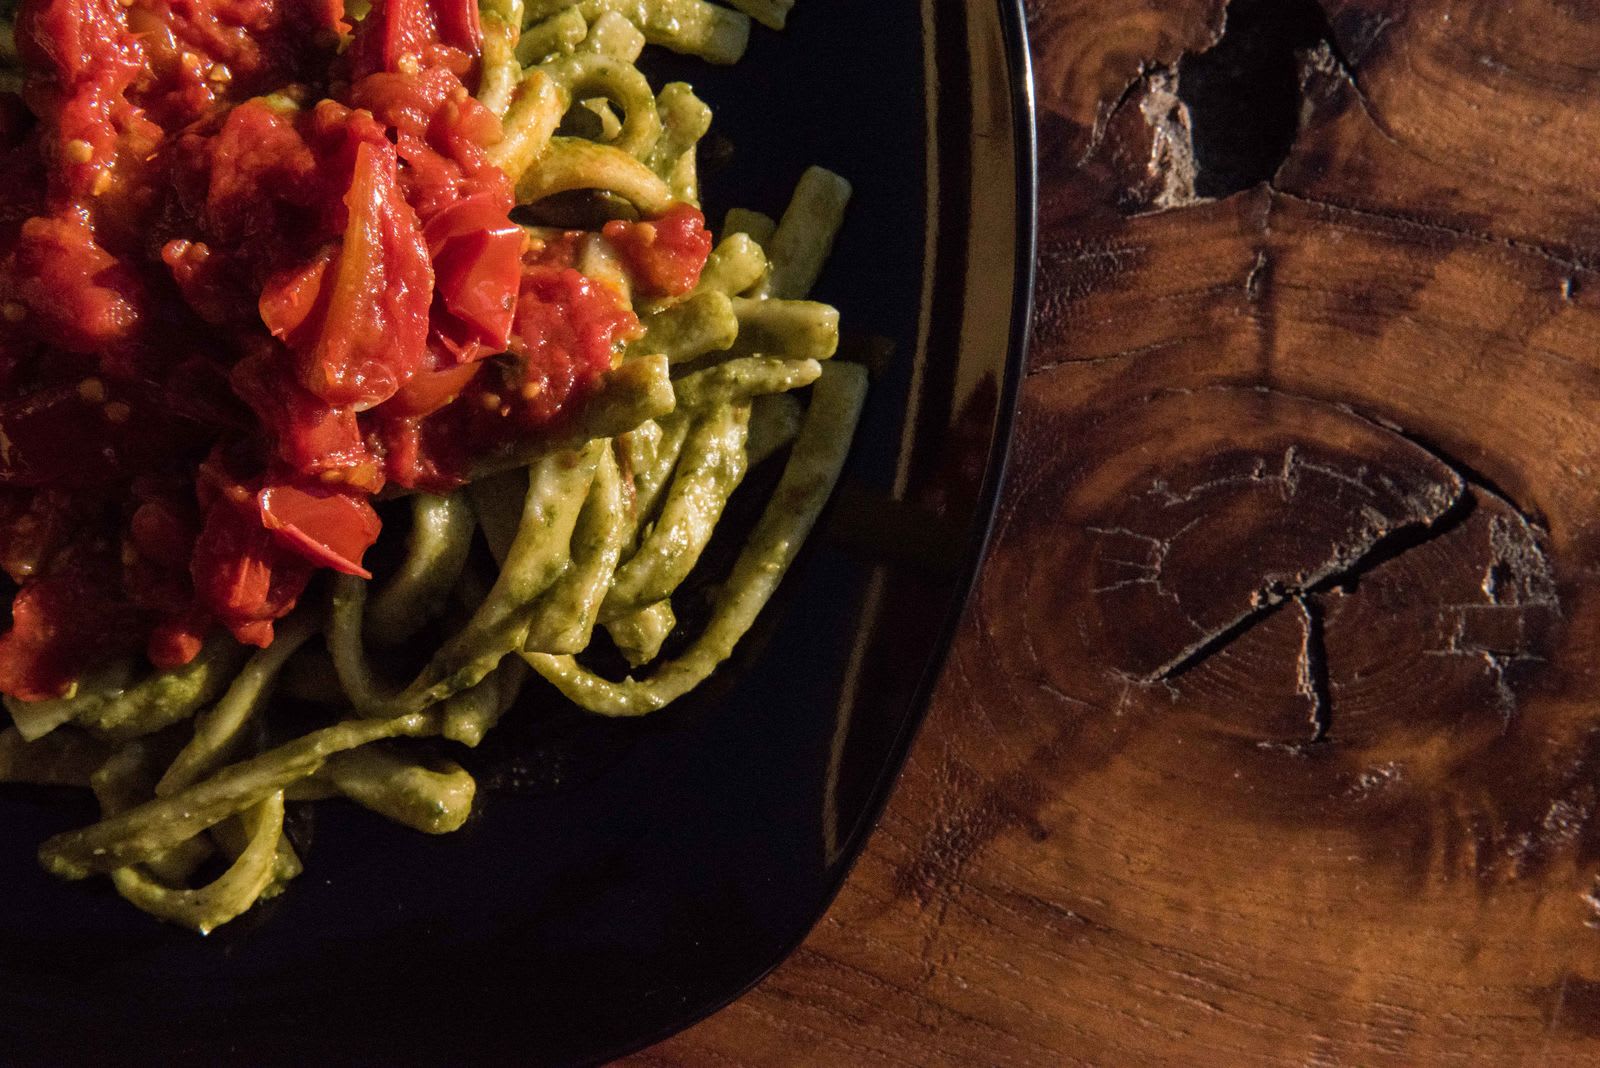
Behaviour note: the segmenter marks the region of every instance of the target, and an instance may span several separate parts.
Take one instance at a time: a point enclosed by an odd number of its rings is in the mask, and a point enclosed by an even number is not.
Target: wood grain
[[[1600,159],[1600,8],[1587,0],[1325,0],[1325,38],[1299,56],[1302,123],[1274,179],[1217,200],[1196,197],[1190,138],[1206,137],[1182,105],[1181,57],[1224,47],[1248,4],[1035,2],[1029,5],[1041,94],[1044,184],[1039,312],[1012,468],[992,552],[925,729],[877,835],[836,905],[802,950],[753,993],[709,1021],[633,1059],[635,1065],[1586,1065],[1600,1062],[1600,457]]]

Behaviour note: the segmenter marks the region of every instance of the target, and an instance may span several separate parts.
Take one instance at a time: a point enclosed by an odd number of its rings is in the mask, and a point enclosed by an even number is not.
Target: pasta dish
[[[866,392],[864,368],[837,360],[839,313],[808,299],[845,213],[849,184],[819,167],[804,173],[781,219],[735,207],[714,240],[700,207],[697,149],[712,115],[687,84],[651,85],[637,63],[649,45],[728,65],[741,57],[755,22],[781,29],[793,0],[786,0],[285,0],[21,0],[0,25],[0,555],[9,613],[0,636],[0,690],[12,724],[0,734],[0,782],[92,789],[102,818],[39,846],[43,867],[67,880],[102,875],[135,907],[205,933],[285,889],[302,864],[284,829],[285,803],[341,796],[427,834],[455,831],[468,817],[477,787],[449,749],[476,746],[502,716],[565,700],[606,717],[653,713],[705,681],[757,619],[813,526],[841,472]],[[770,459],[769,495],[735,555],[706,552],[733,493]]]

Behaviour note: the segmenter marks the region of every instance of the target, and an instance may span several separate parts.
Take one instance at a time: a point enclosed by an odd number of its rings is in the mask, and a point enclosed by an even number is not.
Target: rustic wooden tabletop
[[[1044,187],[1037,329],[1009,480],[991,555],[927,723],[881,827],[842,895],[803,949],[747,998],[632,1062],[638,1065],[1586,1065],[1600,1063],[1600,654],[1600,0],[1031,0]]]

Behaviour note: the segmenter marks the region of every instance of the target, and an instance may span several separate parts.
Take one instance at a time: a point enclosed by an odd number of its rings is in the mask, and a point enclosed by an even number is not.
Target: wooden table
[[[702,1025],[634,1059],[636,1065],[1584,1065],[1600,1063],[1600,522],[1600,10],[1600,0],[1324,0],[1132,0],[1032,0],[1044,187],[1038,323],[1008,487],[991,556],[925,729],[879,831],[839,900],[803,949],[753,993]]]

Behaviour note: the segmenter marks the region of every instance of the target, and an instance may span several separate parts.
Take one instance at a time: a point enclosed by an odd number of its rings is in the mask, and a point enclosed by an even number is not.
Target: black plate
[[[102,885],[59,884],[33,863],[36,842],[93,814],[62,796],[18,790],[0,798],[0,1063],[552,1063],[598,1060],[662,1037],[728,1002],[779,962],[823,914],[875,821],[908,747],[979,560],[997,493],[1025,338],[1033,258],[1033,144],[1026,52],[1018,0],[802,0],[785,35],[758,30],[746,62],[727,70],[663,61],[660,73],[694,81],[732,149],[706,181],[712,217],[733,204],[778,210],[805,164],[819,162],[852,178],[858,195],[818,298],[837,303],[877,373],[864,424],[840,494],[776,600],[732,663],[695,698],[644,722],[612,723],[563,712],[547,692],[535,693],[476,763],[492,788],[465,832],[433,841],[334,803],[297,822],[308,870],[284,896],[204,940],[139,915]],[[888,354],[862,336],[892,340]]]

